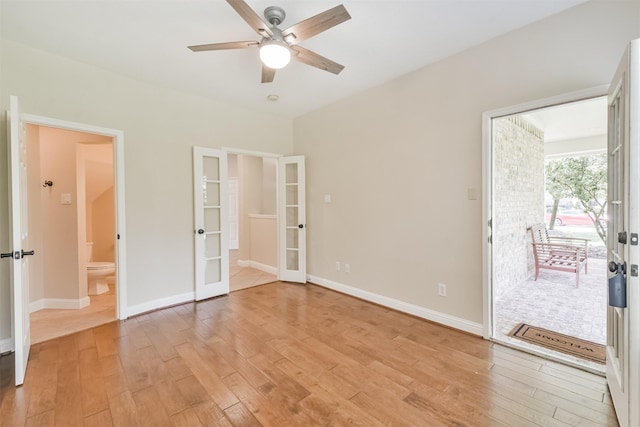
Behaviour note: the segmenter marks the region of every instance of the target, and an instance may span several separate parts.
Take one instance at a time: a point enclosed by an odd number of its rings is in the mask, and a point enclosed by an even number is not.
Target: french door
[[[609,116],[608,137],[608,166],[609,174],[608,207],[608,240],[607,244],[609,268],[609,305],[607,309],[607,350],[606,375],[612,398],[621,427],[640,425],[639,391],[640,331],[640,281],[637,276],[640,263],[640,252],[638,244],[638,235],[640,228],[640,149],[640,40],[635,40],[630,45],[622,59],[608,93]]]
[[[302,283],[306,283],[306,223],[305,200],[305,179],[304,156],[279,157],[278,182],[279,205],[278,209],[279,259],[279,280]]]
[[[10,214],[10,251],[2,254],[2,258],[8,258],[11,263],[10,272],[12,303],[13,336],[15,355],[15,382],[16,386],[23,384],[27,367],[30,349],[29,294],[29,260],[28,255],[34,255],[33,251],[27,250],[28,241],[27,178],[27,159],[25,133],[18,104],[18,97],[10,96],[10,109],[7,113],[8,145],[9,194]]]
[[[194,147],[193,155],[194,185],[194,220],[195,228],[194,232],[195,262],[195,299],[200,300],[229,293],[229,242],[227,162],[227,153],[220,150],[201,147]]]

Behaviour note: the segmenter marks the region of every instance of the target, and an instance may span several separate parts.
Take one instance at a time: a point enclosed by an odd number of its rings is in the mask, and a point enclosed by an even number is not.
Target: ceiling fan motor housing
[[[274,26],[280,25],[284,20],[286,16],[285,11],[281,8],[277,6],[268,6],[264,11],[264,15],[267,21]]]

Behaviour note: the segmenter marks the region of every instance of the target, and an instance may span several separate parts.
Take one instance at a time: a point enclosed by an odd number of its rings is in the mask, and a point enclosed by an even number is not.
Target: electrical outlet
[[[341,269],[341,263],[338,261],[336,261],[335,266],[336,271],[340,271]]]
[[[346,273],[350,273],[350,264],[344,264],[344,272]]]
[[[438,295],[444,297],[448,296],[447,295],[447,285],[442,283],[439,283],[438,286]]]

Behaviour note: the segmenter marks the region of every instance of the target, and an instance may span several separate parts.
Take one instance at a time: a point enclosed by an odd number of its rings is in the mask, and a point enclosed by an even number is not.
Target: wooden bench
[[[560,271],[571,272],[576,274],[576,287],[579,287],[579,280],[580,270],[584,267],[585,274],[587,274],[588,250],[589,239],[565,237],[549,236],[545,224],[537,224],[528,228],[531,234],[532,243],[535,266],[535,275],[534,280],[538,279],[540,269],[546,269]]]

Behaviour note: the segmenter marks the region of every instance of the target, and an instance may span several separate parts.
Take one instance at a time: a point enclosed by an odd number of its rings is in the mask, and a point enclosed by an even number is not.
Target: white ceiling
[[[260,84],[260,65],[257,48],[195,53],[187,49],[188,45],[260,39],[247,23],[223,0],[96,0],[88,1],[50,0],[42,1],[20,0],[0,0],[0,35],[8,39],[158,85],[271,113],[293,117],[309,112],[339,99],[377,85],[583,2],[578,0],[355,0],[343,2],[352,19],[301,43],[305,47],[344,65],[345,69],[338,76],[295,62],[277,72],[274,83]],[[267,6],[276,5],[285,9],[287,16],[282,29],[339,4],[341,0],[247,0],[248,4],[261,16]],[[278,94],[278,102],[267,101],[268,94]]]
[[[558,142],[602,135],[603,147],[606,147],[607,121],[607,98],[604,96],[596,98],[535,110],[520,115],[526,120],[544,132],[545,143]]]

